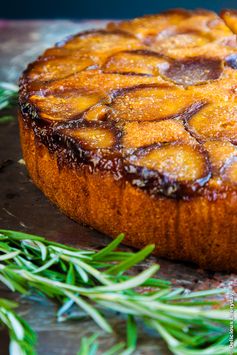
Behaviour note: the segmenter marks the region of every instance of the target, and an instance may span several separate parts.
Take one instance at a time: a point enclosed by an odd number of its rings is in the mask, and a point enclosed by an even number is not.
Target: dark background
[[[223,8],[237,8],[237,0],[169,0],[165,1],[153,0],[74,0],[17,0],[8,1],[4,0],[1,3],[0,18],[12,19],[49,18],[53,19],[58,18],[82,19],[111,18],[129,18],[146,14],[155,13],[170,8],[184,7],[185,8],[205,8],[217,11]]]

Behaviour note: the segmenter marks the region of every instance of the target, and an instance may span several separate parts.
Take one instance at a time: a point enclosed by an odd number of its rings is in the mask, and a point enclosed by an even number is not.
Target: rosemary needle
[[[4,109],[8,109],[14,106],[16,106],[17,102],[18,91],[18,87],[16,85],[8,83],[2,82],[0,82],[0,111]],[[0,116],[0,124],[3,124],[8,122],[15,118],[14,117],[10,115],[2,115],[4,116]]]
[[[35,349],[36,339],[36,335],[26,322],[22,318],[16,314],[14,310],[18,305],[14,302],[0,298],[0,322],[8,329],[10,338],[10,355],[35,355],[36,353]]]

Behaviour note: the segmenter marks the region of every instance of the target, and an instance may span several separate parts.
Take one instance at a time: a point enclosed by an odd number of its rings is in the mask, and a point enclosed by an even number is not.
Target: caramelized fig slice
[[[221,12],[221,16],[224,21],[226,24],[230,29],[233,33],[237,34],[237,11],[235,10],[225,10]]]
[[[71,137],[78,139],[78,140],[83,147],[90,150],[98,149],[111,148],[115,143],[115,138],[113,133],[109,129],[98,127],[80,127],[82,128],[74,129],[68,129],[64,130],[64,134]]]
[[[179,140],[187,143],[192,142],[194,143],[195,141],[185,129],[182,123],[176,120],[170,119],[167,120],[151,122],[125,122],[123,129],[123,133],[122,144],[125,149],[132,148],[137,148],[146,146],[151,145],[156,143],[173,142]]]
[[[223,69],[222,61],[219,59],[214,59],[208,58],[199,57],[195,58],[187,59],[176,61],[171,62],[170,66],[164,70],[162,70],[162,74],[174,82],[181,85],[187,86],[201,84],[211,80],[215,80],[219,78],[222,73]]]
[[[175,11],[173,12],[168,12],[161,14],[156,15],[146,16],[129,21],[123,21],[119,23],[111,23],[107,26],[109,30],[114,30],[119,29],[126,32],[136,35],[137,38],[141,39],[145,39],[148,37],[155,37],[161,32],[180,23],[180,22],[191,15],[188,11]]]
[[[172,116],[178,116],[190,108],[190,106],[198,102],[198,97],[193,97],[193,94],[181,88],[173,87],[167,85],[153,86],[144,85],[132,88],[128,90],[120,91],[116,97],[116,93],[112,105],[112,111],[111,118],[116,120],[139,121],[159,120],[171,117]]]
[[[237,157],[234,156],[228,160],[221,170],[221,176],[224,181],[232,186],[235,185],[237,185]]]
[[[208,35],[210,39],[214,40],[220,38],[228,36],[232,34],[228,27],[226,26],[224,22],[217,14],[213,12],[209,12],[205,11],[206,12],[197,12],[191,17],[181,22],[178,27],[179,33],[192,33],[203,34]]]
[[[184,183],[188,183],[192,182],[199,181],[206,179],[209,174],[209,170],[207,158],[205,154],[201,150],[199,147],[185,144],[179,144],[169,144],[156,147],[147,152],[146,153],[136,157],[133,162],[135,166],[140,166],[145,167],[149,169],[157,171],[161,174],[165,176],[169,179]]]
[[[113,90],[123,89],[140,85],[158,84],[166,82],[159,76],[153,77],[130,75],[123,75],[119,74],[103,73],[99,70],[95,69],[96,70],[86,70],[76,74],[74,76],[48,84],[46,90],[50,92],[58,93],[75,88],[75,90],[85,90],[85,88],[89,91],[95,91],[102,92],[106,94]],[[170,86],[173,85],[175,84],[170,83]]]
[[[232,100],[227,106],[226,103],[211,104],[204,106],[201,110],[191,117],[191,118],[188,122],[189,126],[194,133],[202,139],[225,138],[233,141],[237,141],[237,107]]]
[[[28,72],[27,78],[31,80],[46,81],[60,79],[81,71],[93,64],[93,61],[89,58],[81,58],[75,59],[66,57],[66,58],[48,58],[42,60],[38,60],[31,68]]]
[[[47,96],[42,96],[32,95],[30,98],[30,102],[37,107],[38,112],[42,118],[50,120],[65,120],[70,119],[80,114],[90,107],[97,103],[102,98],[99,94],[95,93],[90,94],[83,92],[72,91],[72,92],[65,93],[61,96],[55,96],[51,95]]]
[[[78,51],[75,49],[66,48],[62,47],[55,47],[57,46],[46,49],[46,50],[43,55],[40,59],[47,58],[59,58],[68,57],[78,58],[82,57],[82,54]]]
[[[213,58],[214,60],[217,58],[224,60],[227,55],[231,54],[235,50],[237,41],[236,40],[236,36],[232,35],[231,36],[224,38],[220,40],[208,43],[204,45],[191,48],[189,47],[177,48],[179,47],[173,48],[167,48],[162,50],[162,53],[170,58],[178,60],[182,60],[186,58],[206,57],[210,59]]]
[[[75,36],[64,44],[64,48],[69,49],[73,49],[91,58],[95,62],[101,63],[109,56],[120,51],[127,50],[139,49],[144,47],[136,38],[120,31],[111,32],[101,30],[103,31],[93,31]]]
[[[153,52],[147,51],[131,51],[129,52],[121,52],[114,55],[109,58],[102,68],[104,72],[109,73],[113,72],[118,73],[138,74],[149,75],[159,75],[159,68],[165,68],[169,65],[167,60],[157,54]]]
[[[176,33],[171,36],[164,38],[158,39],[152,43],[152,49],[162,51],[168,49],[192,48],[202,46],[210,42],[210,37],[202,33],[198,33],[193,32],[192,34],[191,30],[189,33]]]
[[[164,33],[163,36],[158,36],[156,40],[152,44],[152,48],[159,48],[163,51],[169,49],[182,49],[186,50],[188,47],[191,51],[196,48],[202,47],[211,42],[231,35],[232,33],[220,18],[214,13],[209,12],[203,13],[194,12],[190,17],[181,22],[171,31]],[[182,57],[185,58],[185,55]]]
[[[109,107],[103,104],[104,103],[100,103],[98,104],[93,106],[88,110],[84,113],[83,118],[88,121],[100,121],[105,119],[107,114],[109,110]]]
[[[208,153],[213,175],[219,175],[220,171],[221,168],[225,165],[227,161],[229,161],[231,157],[237,156],[237,150],[236,146],[235,146],[228,141],[224,141],[214,140],[212,141],[208,141],[204,143],[204,146]]]

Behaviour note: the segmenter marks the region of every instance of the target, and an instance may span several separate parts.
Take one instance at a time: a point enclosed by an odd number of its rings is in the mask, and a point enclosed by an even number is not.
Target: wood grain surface
[[[0,227],[19,230],[44,236],[52,240],[85,248],[99,249],[109,242],[109,238],[85,226],[79,225],[66,217],[44,197],[42,193],[33,185],[24,166],[18,161],[22,158],[19,141],[17,121],[15,120],[7,124],[0,125]],[[36,58],[42,51],[67,35],[91,28],[103,27],[106,21],[83,21],[79,22],[61,21],[0,21],[0,81],[17,82],[19,75],[28,63]],[[89,318],[79,322],[73,321],[65,323],[57,323],[55,316],[56,305],[46,299],[39,298],[36,294],[29,298],[12,294],[1,286],[0,291],[0,297],[7,297],[17,299],[20,304],[20,312],[38,333],[38,355],[75,355],[79,347],[81,337],[100,330]],[[182,286],[192,289],[201,289],[226,285],[232,280],[237,279],[236,275],[227,275],[200,270],[191,265],[176,263],[164,260],[157,260],[161,266],[159,277],[170,279],[176,286]],[[170,353],[160,338],[149,339],[146,330],[141,332],[142,336],[139,340],[139,349],[135,354],[158,354],[165,355]],[[118,339],[124,334],[124,323],[122,319],[111,318],[111,322],[115,324],[116,334],[112,337],[101,332],[100,343],[101,354]],[[0,331],[1,355],[7,354],[8,339],[5,331]],[[153,262],[157,261],[153,256],[140,266],[144,269]]]

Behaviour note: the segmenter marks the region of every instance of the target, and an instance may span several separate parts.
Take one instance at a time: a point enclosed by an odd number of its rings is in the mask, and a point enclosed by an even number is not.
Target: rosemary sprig
[[[129,355],[133,353],[136,348],[138,335],[137,332],[137,326],[135,320],[133,316],[128,316],[127,319],[127,343],[121,342],[117,343],[111,347],[111,348],[106,351],[103,352],[104,355],[114,355],[118,354],[123,355]],[[99,335],[97,334],[93,334],[92,336],[88,337],[83,337],[81,341],[81,346],[79,351],[76,355],[96,355],[99,347],[98,342],[96,342],[97,339]]]
[[[92,336],[88,337],[83,337],[81,341],[81,344],[80,349],[77,354],[78,355],[95,355],[97,354],[99,349],[99,345],[97,341],[99,335],[97,334],[93,334]],[[133,350],[134,349],[126,348],[126,344],[123,342],[119,342],[114,345],[109,349],[108,350],[103,352],[103,355],[118,355],[116,354],[124,355],[128,355],[132,354]]]
[[[16,314],[14,310],[18,305],[14,302],[0,298],[0,323],[8,329],[10,338],[10,355],[36,355],[35,349],[36,339],[36,335],[26,322],[20,316]]]
[[[0,111],[2,111],[4,109],[8,109],[17,104],[18,88],[16,85],[8,83],[2,82],[0,82]],[[2,124],[11,121],[14,117],[11,115],[2,115],[4,116],[0,116],[0,124]]]
[[[165,340],[170,350],[175,354],[190,355],[195,354],[202,355],[215,353],[220,355],[228,353],[229,338],[228,329],[229,312],[222,301],[214,301],[211,297],[215,294],[219,297],[228,290],[218,289],[196,292],[188,292],[182,288],[172,288],[169,281],[153,278],[159,269],[159,265],[154,265],[134,276],[129,276],[127,272],[145,258],[153,250],[154,246],[149,246],[136,253],[115,251],[124,236],[122,234],[108,246],[99,252],[83,250],[48,241],[41,237],[14,231],[0,230],[0,280],[13,291],[27,294],[33,289],[49,297],[57,300],[61,306],[58,311],[58,320],[63,321],[69,318],[72,305],[77,305],[84,315],[88,315],[103,329],[108,332],[112,332],[113,330],[108,320],[107,312],[117,311],[128,320],[127,333],[127,353],[133,351],[136,346],[136,321],[141,321],[154,330]],[[82,346],[85,348],[90,346],[90,341],[84,340]]]

